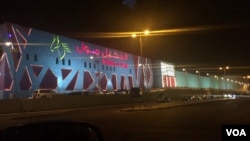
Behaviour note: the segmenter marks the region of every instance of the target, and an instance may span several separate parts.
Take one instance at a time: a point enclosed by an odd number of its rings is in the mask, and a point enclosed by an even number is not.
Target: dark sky
[[[175,64],[178,67],[214,68],[216,69],[220,66],[231,66],[230,72],[236,72],[241,71],[241,75],[250,75],[250,37],[250,2],[247,0],[237,0],[233,1],[227,0],[219,1],[221,0],[133,0],[136,2],[133,8],[127,6],[122,4],[123,0],[72,0],[68,1],[56,0],[44,1],[46,0],[37,0],[32,2],[25,0],[19,1],[4,0],[3,5],[1,2],[1,22],[6,21],[55,33],[90,42],[112,48],[117,49],[135,54],[140,54],[139,43],[139,39],[134,39],[130,37],[116,38],[102,38],[86,37],[87,33],[100,33],[127,32],[142,31],[146,29],[153,31],[176,29],[191,29],[187,32],[180,31],[173,33],[165,33],[160,36],[147,36],[142,38],[143,56],[154,59],[158,59]],[[191,31],[197,28],[201,30]]]

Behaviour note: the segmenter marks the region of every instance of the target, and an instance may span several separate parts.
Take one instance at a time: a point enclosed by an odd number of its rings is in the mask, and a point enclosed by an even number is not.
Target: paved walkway
[[[173,107],[188,105],[204,103],[217,101],[230,100],[232,99],[228,98],[216,98],[214,99],[209,99],[197,100],[187,101],[183,101],[179,100],[171,101],[168,103],[150,103],[144,104],[146,103],[140,104],[136,104],[131,106],[127,108],[120,109],[120,111],[128,112],[131,111],[143,111],[152,110],[163,109]]]

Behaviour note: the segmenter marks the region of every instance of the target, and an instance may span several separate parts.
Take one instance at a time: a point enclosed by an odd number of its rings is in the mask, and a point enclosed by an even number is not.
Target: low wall
[[[65,109],[76,108],[87,107],[104,106],[109,105],[130,104],[144,102],[156,101],[157,99],[157,95],[153,94],[144,94],[140,97],[132,97],[129,95],[64,95],[56,96],[52,98],[36,99],[23,99],[5,100],[1,100],[0,103],[0,114],[15,113],[29,112],[38,111],[52,110]]]
[[[163,93],[169,97],[173,100],[181,99],[183,96],[188,95],[199,95],[210,94],[210,92],[202,90],[182,89],[166,89],[166,90],[159,92],[145,92],[139,97],[132,97],[129,95],[58,95],[52,98],[38,99],[16,99],[4,100],[0,100],[0,114],[19,113],[25,112],[44,111],[49,110],[68,109],[73,108],[90,107],[101,106],[112,105],[129,104],[145,102],[156,102],[160,93]]]

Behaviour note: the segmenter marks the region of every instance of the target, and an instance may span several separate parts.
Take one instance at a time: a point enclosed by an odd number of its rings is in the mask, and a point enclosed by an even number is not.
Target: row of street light
[[[223,71],[223,76],[222,74],[221,80],[225,81],[224,82],[225,87],[226,91],[228,89],[227,82],[232,82],[237,83],[241,85],[246,85],[246,90],[248,89],[249,85],[247,79],[250,79],[250,75],[246,76],[243,77],[244,80],[245,78],[245,83],[239,81],[233,80],[228,79],[230,78],[226,78],[226,70],[228,70],[231,68],[228,66],[224,66],[226,67],[219,67],[219,70]],[[187,69],[183,68],[182,71],[185,72],[186,76],[186,84],[187,82],[186,86],[188,87],[188,73]],[[198,70],[195,71],[195,72],[199,77],[199,88],[201,88],[201,79],[200,81],[201,72]],[[214,77],[217,81],[218,84],[219,77],[218,75],[214,75]],[[207,75],[205,76],[210,77],[210,74],[208,73],[205,74]]]
[[[230,69],[229,68],[229,66],[225,66],[227,67],[220,67],[219,70],[223,70],[223,76],[224,78],[226,74],[226,70]],[[227,91],[227,84],[226,79],[225,77],[224,81],[225,87]]]
[[[140,56],[143,57],[143,49],[142,36],[146,36],[149,35],[149,30],[145,30],[144,32],[140,32],[132,34],[132,37],[135,38],[138,36],[139,36],[139,39],[140,43],[139,41],[140,49]],[[230,79],[226,78],[228,79],[224,78],[226,77],[226,70],[228,70],[231,68],[228,66],[224,66],[226,67],[219,67],[219,70],[223,71],[223,77],[220,78],[223,80],[224,80],[224,82],[226,90],[228,89],[227,86],[228,88],[227,84],[227,81],[230,81]],[[195,73],[199,75],[199,87],[201,87],[201,79],[200,81],[201,77],[200,79],[201,72],[198,70],[196,70]],[[187,70],[184,68],[181,70],[186,73],[186,75],[188,74]],[[242,84],[242,82],[231,80],[232,83],[233,82],[237,83]],[[250,79],[250,76],[245,76],[247,77],[243,77],[243,79]],[[186,80],[187,84],[186,84],[188,88],[189,83],[188,85],[188,77],[186,77],[187,81]],[[213,77],[216,78],[218,81],[219,77],[216,75]],[[205,74],[207,75],[205,76],[210,77],[210,74],[208,73]],[[250,84],[247,84],[247,80],[245,84],[248,85]]]

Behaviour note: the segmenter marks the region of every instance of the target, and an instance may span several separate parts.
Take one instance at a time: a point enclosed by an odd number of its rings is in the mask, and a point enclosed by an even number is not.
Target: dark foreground
[[[57,120],[62,119],[84,121],[93,123],[100,128],[106,141],[132,141],[145,140],[149,141],[151,140],[164,141],[168,140],[175,141],[183,140],[214,141],[221,141],[221,124],[243,124],[250,125],[250,113],[249,109],[250,105],[250,98],[240,98],[238,99],[205,103],[192,105],[175,107],[164,109],[146,111],[120,112],[121,107],[96,108],[68,111],[43,113],[27,115],[17,115],[0,117],[0,126],[3,126],[11,124],[42,120]]]

